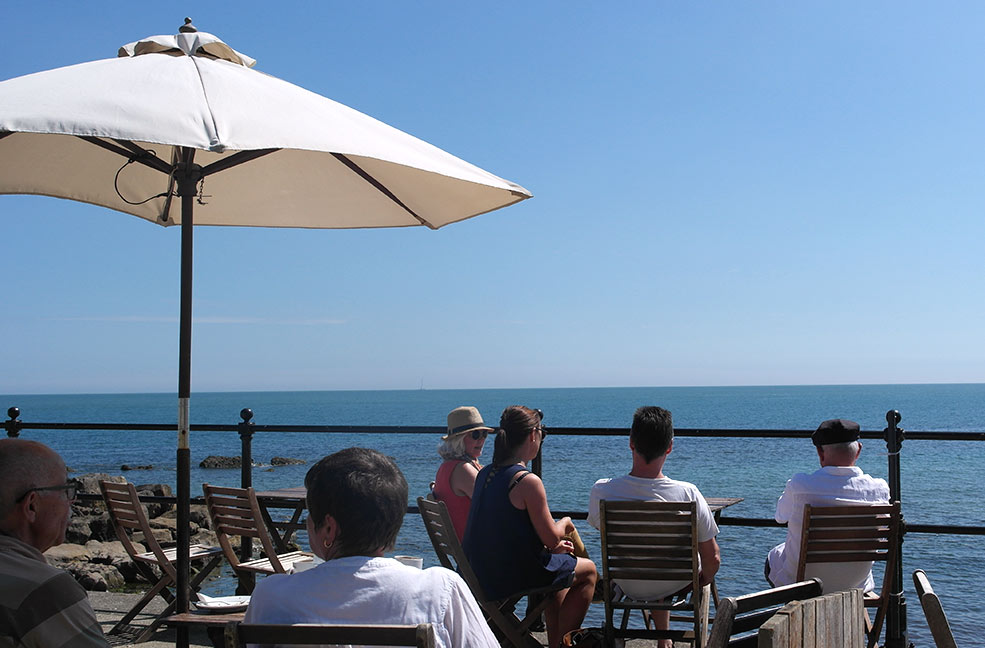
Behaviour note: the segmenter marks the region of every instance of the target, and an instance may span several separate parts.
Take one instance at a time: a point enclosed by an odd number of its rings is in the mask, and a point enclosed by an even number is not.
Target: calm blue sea
[[[443,425],[447,412],[460,404],[478,406],[487,422],[496,423],[504,406],[522,404],[544,410],[546,426],[628,427],[635,407],[651,403],[672,410],[676,427],[812,429],[823,419],[839,417],[857,420],[865,430],[883,430],[887,409],[900,410],[902,427],[910,430],[985,431],[985,384],[942,385],[787,386],[777,387],[540,389],[217,393],[193,394],[190,419],[196,424],[236,424],[242,407],[252,408],[256,424],[379,425]],[[725,512],[736,517],[770,517],[786,479],[793,473],[815,470],[817,460],[809,441],[789,439],[701,439],[681,437],[664,470],[673,478],[695,482],[706,496],[742,496],[746,500]],[[907,522],[984,526],[982,472],[985,467],[985,443],[907,440],[902,451],[903,508]],[[903,546],[911,639],[919,646],[932,645],[909,575],[918,567],[927,571],[942,599],[960,645],[977,645],[985,613],[974,601],[980,578],[971,566],[982,549],[981,537],[909,534]],[[152,464],[154,470],[125,473],[133,482],[174,484],[174,432],[90,432],[26,430],[22,436],[43,441],[59,451],[73,471],[119,473],[121,464]],[[254,440],[254,459],[265,464],[275,455],[313,460],[349,445],[374,447],[395,457],[410,482],[411,500],[425,494],[439,462],[435,451],[440,439],[410,434],[370,435],[258,433]],[[549,437],[544,447],[544,479],[552,508],[586,510],[589,490],[597,478],[625,474],[630,466],[626,439],[616,437]],[[2,408],[18,406],[24,422],[174,423],[177,399],[171,394],[124,394],[120,395],[28,395],[0,397]],[[719,538],[724,563],[718,578],[721,595],[736,595],[764,587],[761,570],[765,552],[784,538],[784,530],[723,526]],[[192,434],[192,482],[238,485],[238,470],[200,470],[197,463],[210,454],[239,455],[237,433],[196,432]],[[396,552],[424,556],[427,564],[436,562],[419,517],[407,516]],[[254,469],[254,485],[259,489],[301,485],[307,465]],[[887,450],[882,442],[866,441],[859,465],[870,474],[887,476]],[[578,526],[594,557],[598,558],[598,534],[584,523]],[[588,621],[598,623],[601,615],[594,608]],[[491,458],[491,447],[485,448],[483,464]],[[220,590],[228,585],[225,579],[211,586]]]

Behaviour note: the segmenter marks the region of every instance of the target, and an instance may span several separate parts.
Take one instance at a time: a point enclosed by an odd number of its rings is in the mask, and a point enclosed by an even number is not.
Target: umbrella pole
[[[180,296],[177,459],[177,583],[177,613],[187,612],[189,607],[190,537],[189,531],[190,517],[190,462],[189,413],[191,361],[193,250],[193,215],[196,184],[201,177],[201,168],[193,164],[194,149],[181,149],[182,162],[175,171],[178,195],[181,199],[181,241]],[[179,648],[187,648],[189,641],[189,631],[187,626],[178,626],[175,646]]]

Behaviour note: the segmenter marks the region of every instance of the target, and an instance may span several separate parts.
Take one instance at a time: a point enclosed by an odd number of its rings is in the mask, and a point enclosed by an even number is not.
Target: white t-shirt
[[[628,475],[617,478],[600,480],[595,483],[590,494],[588,517],[588,523],[597,529],[601,526],[599,501],[604,500],[684,502],[692,501],[697,503],[697,522],[698,542],[705,542],[717,536],[719,530],[709,506],[696,486],[690,483],[671,479],[667,477],[652,479]],[[657,600],[675,592],[690,584],[688,581],[652,581],[620,579],[616,582],[626,595],[637,600]]]
[[[394,559],[352,556],[325,562],[312,569],[289,575],[282,574],[267,576],[257,584],[244,618],[245,623],[433,624],[438,647],[446,648],[499,648],[499,643],[492,633],[477,603],[465,583],[458,574],[442,567],[421,570],[404,565]]]
[[[787,533],[786,542],[775,547],[769,552],[770,579],[777,587],[795,582],[798,563],[805,503],[814,506],[831,506],[857,504],[885,504],[889,502],[889,489],[886,480],[871,477],[856,466],[827,466],[810,474],[802,473],[795,474],[787,483],[784,491],[777,503],[775,519],[779,523],[787,522]],[[825,593],[855,588],[871,591],[874,587],[871,571],[872,562],[830,563],[808,565],[805,575],[806,580],[815,576],[822,578]]]

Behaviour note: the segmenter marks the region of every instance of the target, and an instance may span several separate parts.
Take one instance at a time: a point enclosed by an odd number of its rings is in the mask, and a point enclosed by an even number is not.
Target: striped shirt
[[[108,646],[88,599],[86,592],[69,573],[48,565],[43,555],[35,548],[13,537],[0,534],[0,648],[104,648]]]

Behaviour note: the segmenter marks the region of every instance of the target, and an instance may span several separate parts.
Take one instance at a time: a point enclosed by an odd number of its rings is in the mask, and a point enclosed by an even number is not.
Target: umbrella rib
[[[78,136],[82,139],[93,144],[126,158],[132,158],[134,162],[137,162],[166,174],[170,175],[172,171],[171,166],[158,158],[153,154],[135,145],[136,149],[132,151],[125,147],[108,142],[96,137],[88,136]]]
[[[202,177],[207,176],[272,153],[282,149],[276,148],[262,149],[240,151],[227,157],[218,160],[206,166],[202,169]]]
[[[381,183],[360,167],[356,163],[346,156],[342,154],[333,152],[332,155],[341,162],[410,214],[422,224],[434,230],[439,229],[417,214],[406,205],[388,189]]]

